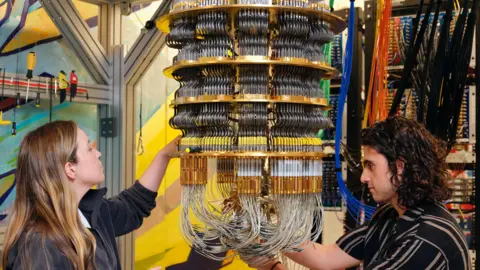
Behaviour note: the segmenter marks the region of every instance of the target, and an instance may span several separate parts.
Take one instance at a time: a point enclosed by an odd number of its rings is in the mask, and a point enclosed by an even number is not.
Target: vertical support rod
[[[480,48],[480,42],[479,38],[480,34],[480,16],[477,16],[475,34],[475,70],[476,74],[475,78],[476,90],[479,89],[480,83],[480,54],[479,56]],[[479,211],[477,206],[479,203],[478,186],[480,186],[476,183],[476,179],[479,174],[478,154],[475,154],[475,174],[474,191],[475,197],[474,201],[475,209],[475,224],[472,229],[476,230],[476,224],[478,224],[477,220],[479,215]],[[476,111],[475,112],[475,120],[479,121],[480,102],[480,98],[479,91],[476,91],[475,96]],[[475,152],[479,147],[479,139],[477,139],[480,133],[480,126],[477,121],[476,127],[475,145]],[[475,239],[475,251],[478,251],[480,248],[478,239]],[[480,263],[478,258],[476,258],[475,263],[475,269],[480,269]],[[478,231],[476,231],[474,236],[478,236]],[[478,11],[480,13],[480,7]]]
[[[375,43],[376,16],[377,2],[376,0],[368,0],[364,2],[365,18],[365,63],[364,67],[365,71],[365,99],[368,95],[369,83],[370,79],[371,67],[373,59],[373,54]]]
[[[366,0],[364,6],[365,14],[365,36],[364,40],[365,46],[365,50],[364,71],[365,69],[364,78],[364,86],[365,84],[364,95],[365,99],[367,98],[369,86],[371,70],[371,67],[373,59],[373,53],[375,45],[375,39],[376,31],[375,33],[376,25],[376,20],[377,0]],[[363,198],[366,204],[371,205],[376,205],[369,191],[366,191]],[[362,114],[361,118],[363,121],[365,106],[363,106]]]
[[[362,101],[361,97],[363,76],[362,70],[363,64],[362,35],[362,23],[363,13],[360,8],[356,8],[355,13],[355,18],[348,18],[348,20],[353,19],[355,20],[354,26],[353,49],[353,59],[351,76],[347,99],[347,147],[352,157],[355,161],[361,161],[361,139],[362,117]],[[360,177],[361,173],[357,170],[348,170],[347,175],[347,187],[351,190],[354,196],[359,200],[361,196],[361,186]],[[345,230],[351,229],[355,228],[357,223],[348,213],[345,220]]]
[[[53,84],[53,78],[50,78],[50,81],[48,86],[46,86],[50,89],[48,89],[49,97],[49,122],[52,122],[53,106],[53,90],[52,92]],[[27,100],[26,102],[28,102]]]

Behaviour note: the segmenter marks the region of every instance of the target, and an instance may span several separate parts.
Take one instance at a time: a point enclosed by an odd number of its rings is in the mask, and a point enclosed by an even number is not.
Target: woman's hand
[[[177,150],[177,146],[179,139],[180,141],[181,136],[178,136],[169,143],[162,149],[158,152],[156,156],[140,178],[139,181],[142,185],[153,192],[157,192],[165,173],[170,160],[170,156],[168,155],[175,153]]]
[[[169,157],[169,155],[174,153],[178,151],[177,148],[179,142],[182,137],[183,136],[178,136],[160,150],[158,154],[165,157]]]

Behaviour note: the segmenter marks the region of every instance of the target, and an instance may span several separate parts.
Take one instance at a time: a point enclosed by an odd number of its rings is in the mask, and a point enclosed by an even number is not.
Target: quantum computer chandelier
[[[325,62],[324,45],[332,41],[334,36],[346,28],[345,22],[330,13],[328,5],[320,0],[282,0],[273,3],[265,0],[208,0],[204,1],[174,0],[169,13],[157,21],[157,27],[167,34],[167,46],[179,50],[171,66],[164,70],[165,75],[175,79],[181,84],[171,105],[175,112],[169,124],[183,133],[179,146],[182,192],[182,233],[189,244],[203,255],[216,260],[223,260],[227,256],[239,255],[242,259],[254,263],[271,258],[281,251],[297,251],[300,244],[310,239],[317,239],[322,229],[322,146],[317,132],[333,125],[325,114],[329,108],[320,85],[321,80],[333,77],[338,73]]]

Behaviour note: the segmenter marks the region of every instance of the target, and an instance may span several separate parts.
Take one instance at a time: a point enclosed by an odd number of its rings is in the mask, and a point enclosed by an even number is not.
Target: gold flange
[[[294,96],[284,95],[280,95],[278,96],[272,96],[272,99],[277,103],[290,103],[307,104],[323,106],[326,110],[330,110],[331,108],[328,104],[328,100],[324,98],[311,98],[303,96]]]
[[[303,96],[291,96],[285,95],[275,96],[256,94],[241,94],[236,96],[228,95],[206,95],[195,97],[179,97],[172,101],[170,105],[171,108],[175,107],[179,105],[188,104],[211,103],[216,103],[220,102],[227,103],[243,103],[252,102],[275,103],[290,103],[310,105],[320,106],[325,110],[331,110],[331,108],[328,104],[328,100],[323,98],[310,98]]]
[[[178,105],[187,104],[208,103],[227,102],[231,102],[234,100],[234,96],[230,95],[201,95],[203,96],[193,97],[178,97],[174,100],[171,102],[170,107],[172,108]]]
[[[240,94],[236,96],[235,97],[235,101],[238,102],[270,102],[271,98],[271,96],[270,95],[256,94]]]
[[[173,74],[180,69],[200,67],[211,65],[228,65],[234,67],[240,65],[268,65],[272,66],[281,65],[287,65],[303,67],[321,70],[325,72],[323,79],[330,79],[337,76],[338,71],[330,66],[328,63],[322,62],[311,62],[307,59],[301,58],[289,58],[289,61],[283,61],[283,58],[279,60],[271,59],[264,57],[260,58],[249,56],[245,56],[243,57],[237,57],[237,59],[233,59],[222,57],[215,57],[201,58],[197,61],[186,60],[180,61],[171,66],[164,69],[164,73],[167,77],[174,78]]]
[[[207,184],[208,176],[208,159],[205,157],[199,157],[185,156],[180,159],[180,170],[181,168],[180,177],[180,181],[182,185],[203,185]]]
[[[268,56],[253,56],[246,55],[242,56],[238,56],[237,55],[236,60],[243,61],[249,61],[256,62],[269,61],[270,59],[270,57]]]
[[[236,182],[238,195],[239,194],[251,194],[255,195],[260,193],[261,189],[261,181],[262,177],[260,176],[240,176],[236,178]]]
[[[270,185],[270,193],[273,194],[285,195],[286,194],[311,194],[320,193],[322,190],[322,186],[323,182],[321,176],[307,176],[289,177],[273,176],[269,177]]]
[[[200,57],[198,61],[206,62],[215,61],[221,61],[230,60],[234,60],[234,58],[230,57]]]
[[[275,58],[272,60],[276,60],[284,62],[303,63],[310,63],[312,62],[305,58],[289,57],[283,57],[279,58]],[[316,64],[320,64],[317,60],[315,63]]]
[[[281,12],[292,12],[306,15],[310,17],[323,19],[326,22],[330,24],[330,28],[336,35],[346,29],[347,25],[345,21],[340,18],[340,17],[325,11],[309,8],[294,7],[274,5],[264,5],[256,4],[252,5],[246,4],[234,4],[232,5],[216,5],[201,7],[197,7],[185,9],[173,10],[168,14],[163,16],[156,21],[156,25],[159,30],[166,33],[170,33],[170,23],[178,18],[187,17],[194,17],[201,13],[216,11],[217,12],[226,12],[234,16],[238,11],[247,9],[252,10],[260,10],[269,11],[270,19],[270,23],[276,23],[277,14]]]
[[[226,157],[253,158],[276,157],[282,157],[287,158],[292,157],[298,158],[302,157],[306,159],[318,159],[322,158],[326,156],[326,154],[322,152],[217,152],[212,151],[212,152],[191,153],[181,152],[177,152],[169,156],[176,158],[177,157],[186,157],[184,156],[193,157]]]

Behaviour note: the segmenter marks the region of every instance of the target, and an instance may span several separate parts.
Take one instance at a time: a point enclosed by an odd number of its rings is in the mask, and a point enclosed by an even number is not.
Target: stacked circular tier
[[[322,225],[321,191],[322,187],[322,149],[318,131],[333,125],[324,112],[329,109],[319,82],[334,76],[338,73],[325,62],[324,45],[332,40],[334,35],[345,29],[346,25],[341,19],[331,14],[323,1],[291,0],[270,4],[263,0],[241,0],[237,3],[221,0],[196,1],[174,0],[170,13],[157,21],[157,27],[166,34],[167,46],[180,50],[173,62],[163,73],[181,83],[171,106],[176,111],[170,121],[171,126],[183,132],[178,155],[181,159],[182,209],[182,227],[185,238],[198,252],[213,259],[224,260],[228,250],[237,251],[228,256],[239,254],[242,259],[255,264],[266,262],[281,251],[299,251],[298,246],[308,240],[318,238]]]

